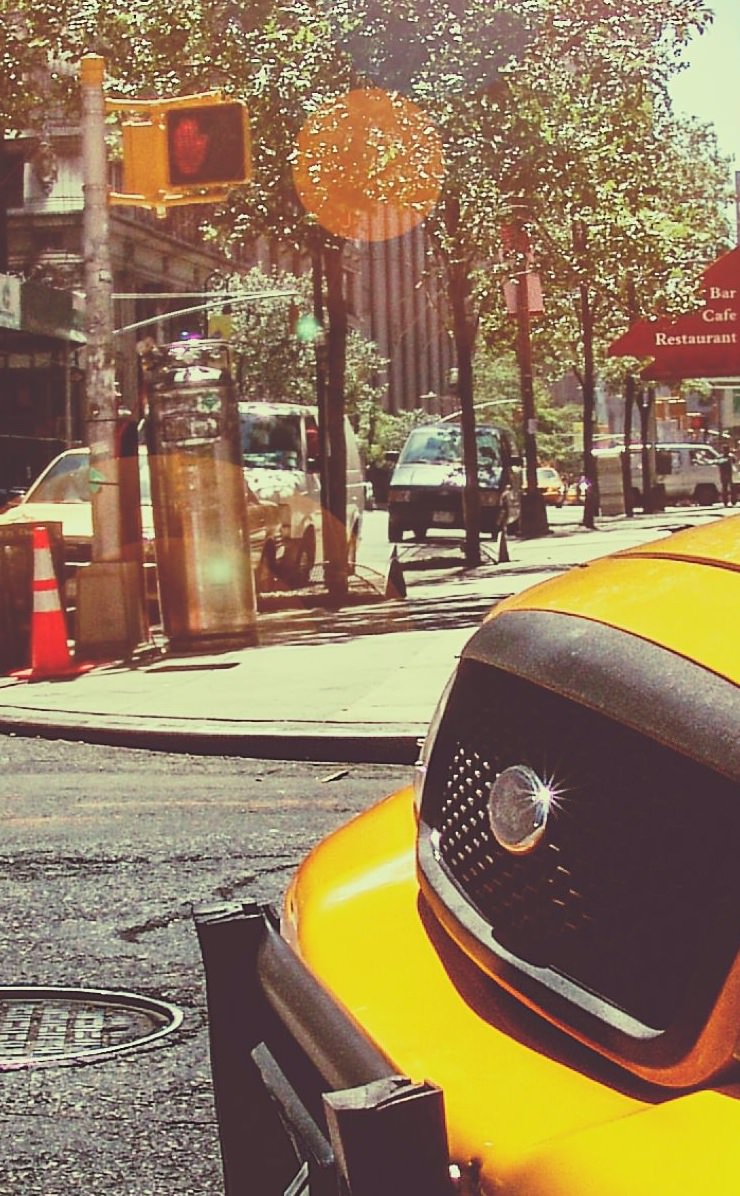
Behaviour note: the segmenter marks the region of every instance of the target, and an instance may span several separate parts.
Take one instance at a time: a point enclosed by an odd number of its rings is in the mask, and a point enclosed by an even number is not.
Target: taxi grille
[[[708,987],[738,947],[737,911],[740,906],[740,804],[731,781],[647,737],[565,697],[480,662],[465,661],[438,739],[425,791],[423,819],[434,834],[436,864],[453,883],[462,902],[491,928],[484,945],[494,954],[501,949],[532,966],[548,969],[652,1029],[664,1029],[675,1017],[698,970]],[[514,855],[499,846],[490,829],[487,807],[490,785],[500,770],[523,763],[553,785],[558,795],[542,842],[530,854]]]

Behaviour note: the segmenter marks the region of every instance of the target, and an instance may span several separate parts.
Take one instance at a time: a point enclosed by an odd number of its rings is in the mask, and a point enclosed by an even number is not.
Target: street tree
[[[254,267],[239,277],[239,289],[263,296],[257,302],[234,305],[231,314],[231,339],[238,356],[240,393],[245,397],[273,401],[285,399],[304,404],[316,404],[316,334],[318,330],[312,307],[312,280],[309,275],[276,270],[268,274],[260,267]],[[353,328],[347,337],[345,379],[345,406],[347,415],[357,430],[364,421],[368,407],[379,407],[383,393],[382,381],[387,363],[375,345]]]
[[[405,92],[430,116],[430,128],[443,147],[445,170],[437,202],[425,221],[428,238],[445,279],[456,350],[466,458],[466,561],[479,561],[473,363],[480,320],[502,319],[499,229],[525,202],[549,292],[547,317],[537,335],[552,357],[575,345],[583,381],[585,462],[589,470],[598,342],[616,277],[626,282],[625,250],[651,245],[632,274],[633,294],[647,289],[659,246],[667,253],[666,296],[675,291],[674,227],[659,215],[666,196],[656,187],[654,170],[666,168],[659,152],[667,118],[666,86],[684,45],[709,19],[705,0],[543,0],[470,0],[462,7],[432,0],[424,6],[401,0],[387,13],[369,0],[278,0],[245,10],[229,0],[199,1],[183,11],[154,0],[105,3],[100,0],[68,0],[63,38],[65,54],[92,48],[106,55],[112,84],[121,95],[165,95],[220,87],[250,103],[255,139],[255,178],[250,188],[234,190],[214,221],[223,243],[237,245],[263,231],[313,260],[315,316],[326,319],[327,405],[335,466],[327,504],[342,527],[344,473],[342,447],[347,318],[341,277],[347,237],[323,227],[298,199],[293,172],[301,129],[321,105],[363,85]],[[680,155],[682,178],[690,179],[690,159]],[[33,22],[32,6],[25,0],[19,6]],[[341,585],[342,551],[334,555]]]
[[[499,261],[500,229],[525,210],[527,223],[540,232],[538,255],[559,302],[568,307],[573,291],[578,293],[586,455],[590,463],[595,379],[592,294],[587,248],[601,246],[602,224],[614,233],[608,219],[609,193],[640,195],[650,183],[649,170],[659,142],[652,110],[665,104],[665,87],[683,46],[706,22],[709,12],[702,0],[659,0],[647,9],[640,0],[517,0],[504,4],[472,0],[463,7],[431,3],[424,7],[402,0],[388,13],[368,1],[345,0],[333,7],[347,44],[373,79],[406,90],[431,115],[444,147],[445,174],[438,202],[424,223],[437,265],[443,272],[456,351],[466,470],[466,561],[474,565],[480,560],[473,380],[473,361],[481,318],[506,323],[500,289],[508,268]],[[608,261],[615,277],[620,276],[622,245]],[[558,271],[553,270],[553,244],[558,248]]]
[[[300,0],[285,4],[257,3],[248,9],[229,0],[198,0],[185,8],[165,4],[160,0],[63,0],[57,27],[46,30],[37,55],[42,66],[52,55],[76,64],[84,52],[95,52],[105,57],[109,92],[117,97],[154,99],[218,89],[249,103],[255,144],[253,185],[234,192],[218,212],[210,212],[210,225],[225,251],[265,234],[311,259],[315,283],[314,310],[318,322],[326,324],[326,337],[317,356],[319,404],[324,408],[331,470],[325,474],[330,585],[339,597],[347,586],[347,548],[344,513],[346,506],[346,452],[343,432],[345,363],[348,326],[342,267],[344,238],[324,229],[299,203],[292,177],[297,137],[310,111],[322,99],[343,93],[349,86],[351,72],[348,56],[335,45],[325,20],[313,4]],[[17,0],[31,38],[39,23],[29,0]]]
[[[546,208],[539,202],[534,213],[542,264],[549,285],[548,314],[539,327],[539,347],[572,367],[581,384],[584,407],[584,471],[594,484],[593,435],[597,376],[608,342],[642,311],[674,311],[686,300],[700,267],[717,253],[727,232],[724,214],[729,175],[712,134],[674,119],[665,87],[689,32],[699,33],[707,17],[701,6],[664,4],[645,9],[641,20],[628,4],[614,6],[603,28],[584,26],[577,42],[569,29],[565,39],[539,42],[526,81],[532,126],[545,150],[536,165],[537,190],[548,198]],[[589,487],[583,522],[593,526],[595,485]]]
[[[501,352],[487,345],[483,335],[476,351],[474,362],[474,387],[476,418],[478,422],[489,422],[501,425],[511,433],[521,453],[523,446],[523,436],[519,371],[514,351]],[[537,442],[540,462],[550,464],[568,473],[572,473],[576,467],[575,443],[581,414],[580,407],[571,403],[561,404],[554,402],[547,375],[540,370],[534,375],[533,386],[538,422]]]

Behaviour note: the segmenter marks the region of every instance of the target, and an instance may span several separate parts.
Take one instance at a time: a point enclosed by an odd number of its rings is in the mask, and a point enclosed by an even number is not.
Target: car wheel
[[[413,532],[414,536],[417,541],[424,541],[427,533],[427,526],[424,524],[418,524],[414,526]]]
[[[717,489],[712,484],[702,484],[695,487],[694,500],[698,505],[711,505],[717,502],[719,497]]]
[[[404,532],[404,525],[398,516],[393,511],[389,512],[388,527],[388,538],[390,543],[399,543],[402,541]]]
[[[258,595],[273,589],[278,572],[275,547],[273,541],[268,541],[263,548],[259,563],[255,571],[255,584]]]
[[[293,585],[297,588],[303,588],[309,583],[311,572],[315,563],[316,542],[314,530],[310,527],[304,534],[298,546],[291,572]]]

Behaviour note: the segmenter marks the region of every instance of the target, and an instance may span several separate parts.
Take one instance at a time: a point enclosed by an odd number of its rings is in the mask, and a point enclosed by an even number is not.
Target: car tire
[[[278,573],[275,545],[272,541],[268,541],[263,548],[259,563],[254,573],[256,590],[258,595],[273,589]]]
[[[308,528],[304,533],[299,543],[291,569],[291,580],[294,588],[303,588],[309,583],[316,556],[316,540],[313,528]]]
[[[709,483],[705,483],[696,486],[694,493],[694,501],[700,505],[711,505],[717,502],[719,498],[719,493],[716,487]]]
[[[388,521],[388,540],[392,543],[399,543],[403,540],[404,526],[401,520],[395,513],[390,511]]]
[[[413,531],[414,537],[417,541],[422,542],[426,539],[427,531],[427,525],[423,524],[418,524],[414,526]]]

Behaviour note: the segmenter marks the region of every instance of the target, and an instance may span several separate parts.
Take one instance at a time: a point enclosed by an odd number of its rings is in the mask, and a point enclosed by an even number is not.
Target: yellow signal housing
[[[214,203],[225,199],[231,187],[245,184],[251,180],[251,143],[248,110],[241,101],[225,99],[220,91],[165,100],[143,101],[107,99],[108,110],[131,113],[133,118],[122,122],[123,156],[123,192],[110,192],[110,203],[150,208],[163,216],[170,206],[199,203]]]
[[[140,196],[153,197],[164,194],[169,189],[166,166],[166,140],[163,128],[158,124],[140,122],[126,122],[122,124],[123,152],[123,194],[132,197]]]

